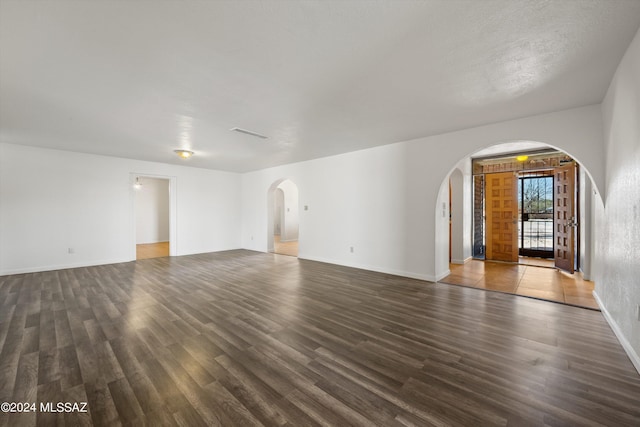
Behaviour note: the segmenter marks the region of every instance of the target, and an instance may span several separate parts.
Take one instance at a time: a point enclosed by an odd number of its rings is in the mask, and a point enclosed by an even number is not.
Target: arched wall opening
[[[498,156],[519,151],[529,151],[533,149],[552,149],[565,153],[576,161],[580,166],[579,191],[581,195],[580,199],[579,220],[579,249],[581,270],[586,280],[595,276],[596,265],[592,262],[596,246],[596,237],[593,233],[596,209],[603,209],[603,200],[589,170],[578,157],[564,149],[546,143],[530,141],[517,141],[497,143],[481,149],[475,150],[455,163],[442,180],[435,207],[435,263],[436,277],[439,279],[449,274],[449,252],[451,248],[451,263],[463,262],[471,257],[472,239],[472,227],[464,221],[472,222],[473,218],[472,207],[473,203],[471,159],[479,153],[490,153]],[[443,217],[450,217],[452,230],[448,229],[449,221],[443,221]],[[459,248],[460,259],[454,256],[454,248]],[[456,198],[458,198],[458,207],[462,207],[462,214],[456,207]],[[452,212],[448,212],[450,196]],[[459,229],[454,233],[455,226]],[[460,193],[463,199],[459,201]],[[462,185],[460,182],[462,174]]]
[[[267,248],[268,252],[276,252],[276,241],[291,244],[295,243],[295,247],[287,251],[286,255],[293,255],[297,256],[297,245],[299,241],[299,195],[298,186],[290,179],[284,178],[275,181],[269,188],[267,194]]]

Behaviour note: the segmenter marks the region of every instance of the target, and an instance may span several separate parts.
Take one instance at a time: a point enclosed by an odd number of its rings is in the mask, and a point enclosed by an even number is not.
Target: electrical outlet
[[[68,254],[73,254],[75,253],[75,249],[73,248],[68,248]]]

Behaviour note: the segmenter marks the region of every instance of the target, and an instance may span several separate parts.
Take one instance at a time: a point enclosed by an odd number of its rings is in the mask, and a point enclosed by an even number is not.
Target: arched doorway
[[[282,179],[273,183],[268,192],[268,234],[267,239],[269,252],[297,257],[299,249],[299,194],[297,185],[291,179]]]
[[[594,243],[591,233],[592,215],[597,203],[602,204],[588,171],[568,153],[543,143],[522,142],[496,145],[473,153],[456,164],[442,182],[440,196],[436,209],[441,210],[441,202],[447,192],[450,202],[451,231],[439,230],[440,236],[449,235],[448,245],[436,245],[437,260],[450,259],[450,274],[440,281],[447,283],[460,284],[596,308],[597,304],[592,296],[593,282],[589,282],[591,275],[591,254]],[[511,266],[495,263],[485,264],[483,260],[514,262]],[[569,170],[576,175],[568,186],[565,181]],[[527,266],[548,267],[546,271],[527,270]],[[501,248],[510,254],[493,253],[492,249]],[[461,248],[459,256],[452,256],[456,247]],[[575,204],[573,211],[566,209],[571,203]],[[561,273],[559,269],[572,273],[575,267],[575,274]],[[509,192],[511,198],[502,199]],[[465,229],[465,221],[472,225]],[[504,241],[495,242],[496,236]],[[564,265],[560,260],[564,253]],[[471,264],[461,267],[455,264]]]

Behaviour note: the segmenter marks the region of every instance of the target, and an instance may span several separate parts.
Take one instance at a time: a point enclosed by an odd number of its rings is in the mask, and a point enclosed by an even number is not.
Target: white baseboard
[[[640,355],[635,351],[622,332],[615,321],[609,313],[598,295],[595,290],[592,293],[597,303],[600,308],[603,315],[627,354],[631,361],[634,366],[640,375]]]
[[[404,271],[392,269],[386,269],[358,263],[350,263],[333,259],[329,259],[320,257],[312,257],[303,255],[299,255],[298,258],[308,260],[332,264],[355,268],[371,271],[388,274],[432,282],[436,282],[436,276]],[[444,277],[450,273],[448,273],[441,276]]]
[[[0,276],[31,273],[49,271],[96,266],[129,262],[136,261],[134,253],[132,257],[108,260],[102,260],[81,262],[65,264],[54,265],[35,267],[29,267],[14,269],[0,270]],[[216,252],[221,252],[242,249],[239,245],[237,247],[213,249],[214,250],[199,250],[191,252],[182,252],[176,255],[169,255],[172,256],[180,256],[202,254]]]
[[[472,257],[469,257],[463,260],[452,259],[451,262],[453,264],[459,264],[461,265],[466,263],[472,259]]]
[[[436,280],[435,281],[437,282],[441,280],[445,277],[451,274],[451,272],[448,268],[447,270],[438,275],[434,276],[436,277]]]
[[[64,264],[35,267],[29,267],[5,270],[0,270],[0,276],[41,272],[78,268],[102,265],[122,263],[134,261],[134,260],[127,258],[122,259],[106,260],[99,261],[83,262]]]

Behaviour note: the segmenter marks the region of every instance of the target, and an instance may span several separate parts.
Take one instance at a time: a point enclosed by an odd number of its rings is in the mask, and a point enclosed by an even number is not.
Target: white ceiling
[[[186,164],[171,152],[177,148],[191,148],[197,155],[185,162],[192,166],[242,172],[360,149],[505,120],[600,102],[623,54],[640,25],[640,0],[549,0],[309,1],[0,1],[0,141],[169,163]],[[228,131],[237,126],[269,136],[265,140]]]

